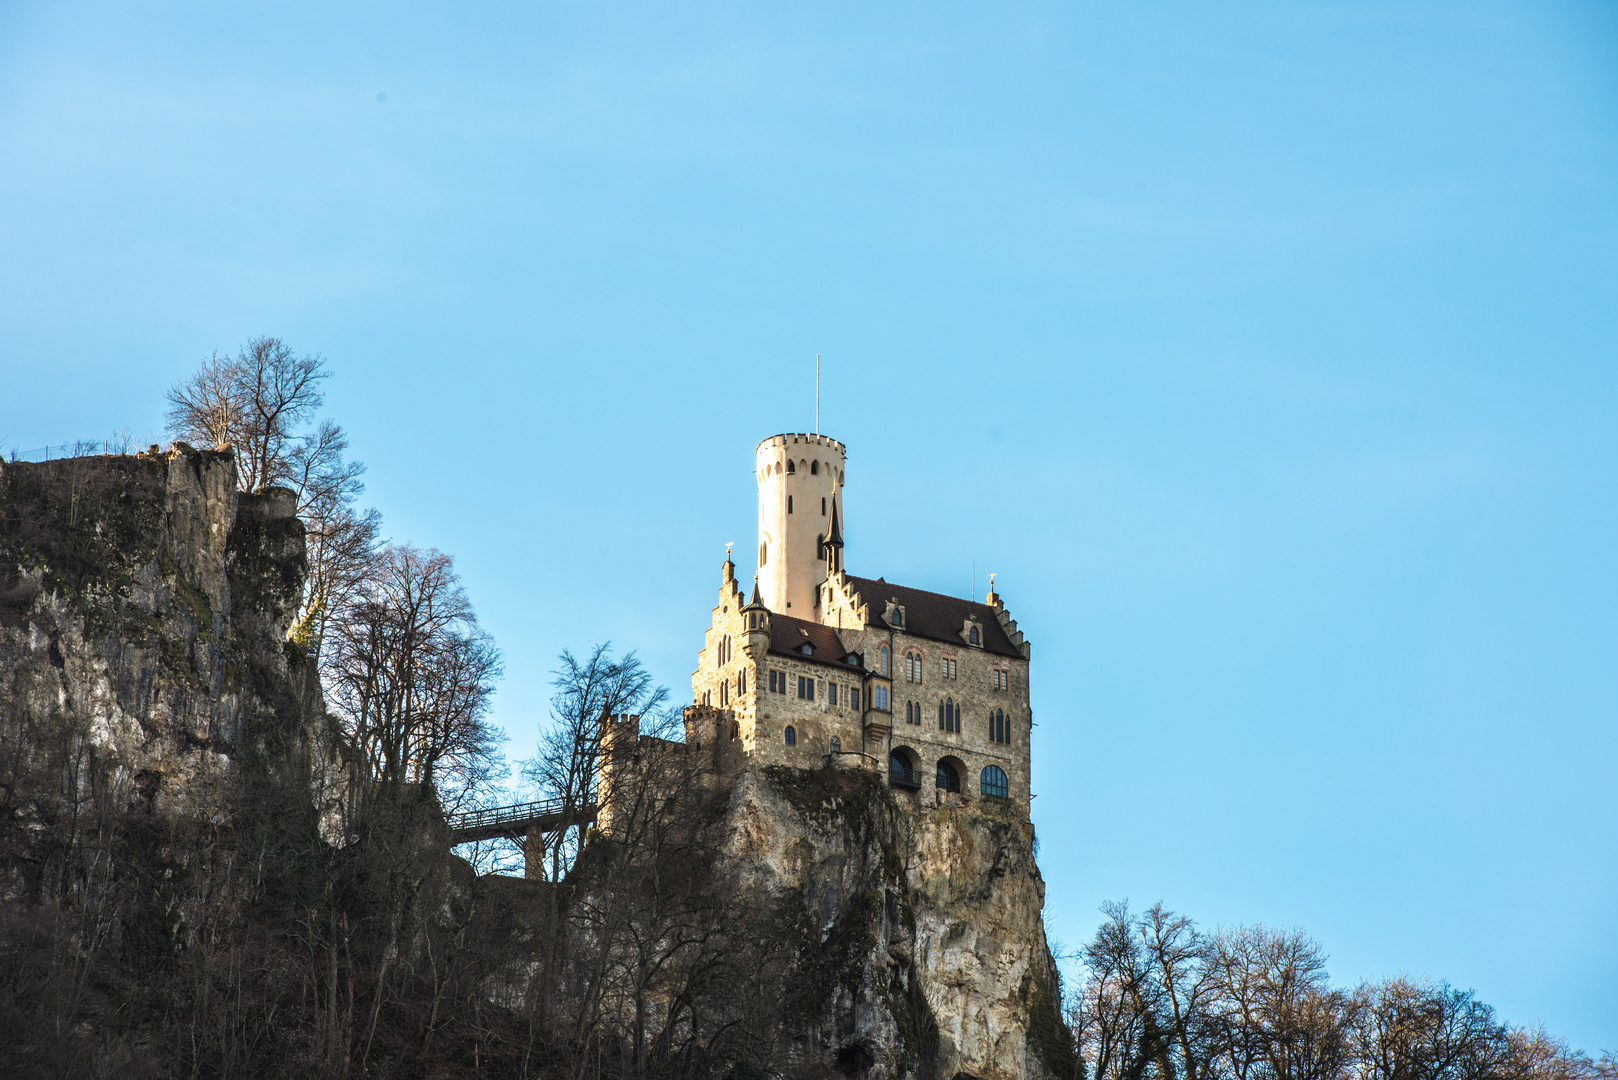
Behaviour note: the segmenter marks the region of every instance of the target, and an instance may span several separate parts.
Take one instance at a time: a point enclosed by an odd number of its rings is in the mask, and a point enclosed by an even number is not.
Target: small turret
[[[759,584],[756,576],[751,599],[740,611],[744,629],[744,652],[755,661],[761,660],[768,650],[770,638],[769,611],[762,602]]]

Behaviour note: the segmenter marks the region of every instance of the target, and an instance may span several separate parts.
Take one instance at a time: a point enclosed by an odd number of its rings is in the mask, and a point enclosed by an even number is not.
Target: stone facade
[[[705,708],[688,715],[688,741],[737,741],[744,761],[809,768],[830,764],[885,772],[905,805],[917,807],[1003,799],[1020,809],[1025,820],[1029,804],[1029,647],[993,588],[982,603],[849,575],[842,567],[841,490],[847,453],[842,443],[817,435],[779,435],[763,441],[757,450],[761,567],[751,599],[745,595],[728,556],[692,683],[694,704]],[[775,604],[794,603],[790,613]]]

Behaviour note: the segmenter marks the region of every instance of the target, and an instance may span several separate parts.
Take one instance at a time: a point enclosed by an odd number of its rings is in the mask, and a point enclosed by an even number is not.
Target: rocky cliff
[[[314,664],[283,639],[299,602],[306,567],[304,534],[289,491],[239,494],[233,455],[178,445],[166,453],[75,458],[45,463],[0,463],[0,716],[7,746],[29,760],[58,751],[86,763],[73,774],[95,780],[113,806],[184,815],[206,809],[232,758],[269,742],[324,741],[324,709]],[[50,812],[42,806],[13,806],[16,815]]]
[[[727,857],[746,882],[763,894],[800,896],[815,929],[794,977],[821,984],[819,1009],[787,1055],[799,1065],[826,1064],[844,1075],[950,1077],[1008,1080],[1073,1076],[1072,1044],[1061,1020],[1057,972],[1047,945],[1041,914],[1044,890],[1033,850],[1034,830],[1011,806],[984,802],[919,810],[899,807],[880,776],[869,772],[768,767],[745,770],[733,782],[727,812]]]

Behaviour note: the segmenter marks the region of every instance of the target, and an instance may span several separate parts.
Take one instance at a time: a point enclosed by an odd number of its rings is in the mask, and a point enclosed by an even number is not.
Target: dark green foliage
[[[1028,1037],[1029,1048],[1050,1075],[1058,1080],[1082,1080],[1082,1068],[1073,1034],[1063,1019],[1060,994],[1052,985],[1050,976],[1041,972],[1033,980],[1027,997]]]
[[[22,627],[39,591],[60,596],[87,622],[87,637],[101,631],[138,626],[120,600],[129,594],[136,574],[158,556],[164,515],[164,468],[156,460],[130,456],[73,458],[48,467],[0,465],[0,625]]]

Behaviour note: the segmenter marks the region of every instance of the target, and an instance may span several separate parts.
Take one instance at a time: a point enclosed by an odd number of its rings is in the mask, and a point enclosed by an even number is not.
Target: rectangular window
[[[850,687],[848,691],[850,709],[858,710],[860,707],[860,690],[856,687]]]
[[[994,689],[998,691],[1008,690],[1009,686],[1009,673],[1002,669],[996,668],[993,673],[994,683]]]
[[[957,677],[957,660],[949,658],[941,658],[941,673],[945,678],[954,679]]]
[[[782,694],[784,695],[787,691],[787,677],[786,673],[773,670],[769,672],[769,688],[770,692]]]
[[[879,685],[873,688],[873,707],[877,709],[886,711],[888,708],[888,687]]]
[[[798,698],[812,702],[815,698],[815,679],[811,677],[798,676]]]
[[[826,698],[828,705],[836,706],[838,702],[838,689],[837,684],[828,682],[827,687],[827,696]]]

